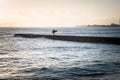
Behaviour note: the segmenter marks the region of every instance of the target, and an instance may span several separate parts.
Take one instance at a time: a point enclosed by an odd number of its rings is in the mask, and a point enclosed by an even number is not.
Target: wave
[[[9,37],[13,37],[15,35],[11,34],[0,34],[0,38]]]
[[[41,68],[31,68],[19,71],[19,73],[23,74],[21,73],[26,74],[33,73],[33,76],[32,74],[31,79],[36,79],[51,80],[62,80],[65,79],[63,80],[70,79],[78,79],[82,77],[98,77],[107,75],[107,73],[105,72],[95,70],[87,69],[83,69],[78,67],[66,68],[60,69],[52,68],[48,68],[45,67]]]

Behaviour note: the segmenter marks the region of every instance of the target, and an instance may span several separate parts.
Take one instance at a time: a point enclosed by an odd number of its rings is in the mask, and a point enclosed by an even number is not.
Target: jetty
[[[68,41],[81,42],[85,42],[98,43],[103,43],[112,44],[116,44],[120,45],[120,37],[101,37],[87,36],[73,36],[59,35],[47,35],[33,34],[14,34],[15,37],[19,37],[30,38],[41,38],[42,37],[55,40],[59,40]]]

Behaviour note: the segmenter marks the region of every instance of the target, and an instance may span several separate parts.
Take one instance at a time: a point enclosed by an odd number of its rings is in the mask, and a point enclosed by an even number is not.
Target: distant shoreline
[[[95,27],[107,27],[105,28],[110,27],[120,27],[120,24],[111,23],[110,25],[106,25],[98,24],[88,25],[90,24],[86,25],[82,25],[70,26],[58,26],[54,27],[50,26],[38,26],[40,27],[28,26],[27,27],[19,26],[18,27],[14,26],[12,27],[8,26],[2,27],[4,26],[0,26],[0,28],[17,28],[15,29],[19,28],[17,29],[22,28],[70,28],[83,27],[92,27],[90,28]]]
[[[100,25],[96,24],[92,25],[77,25],[75,26],[82,27],[80,26],[89,27],[120,27],[120,24],[111,23],[110,25]]]

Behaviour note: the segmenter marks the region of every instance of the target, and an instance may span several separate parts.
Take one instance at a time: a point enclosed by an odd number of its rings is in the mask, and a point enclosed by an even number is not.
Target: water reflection
[[[120,62],[119,64],[120,58],[119,60],[120,54],[119,55],[120,51],[119,45],[102,44],[88,43],[79,43],[75,42],[59,41],[51,40],[43,38],[34,39],[20,38],[11,37],[9,38],[0,38],[0,64],[0,78],[5,79],[39,79],[37,78],[42,79],[48,80],[51,79],[75,79],[87,77],[95,77],[113,74],[120,74]]]

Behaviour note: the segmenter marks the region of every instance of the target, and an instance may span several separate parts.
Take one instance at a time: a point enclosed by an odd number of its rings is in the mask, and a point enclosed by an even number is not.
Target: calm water
[[[12,36],[16,33],[24,33],[45,34],[51,34],[51,30],[50,28],[38,29],[12,29],[14,28],[5,29],[1,28],[0,31],[0,79],[16,79],[27,80],[25,79],[32,80],[82,80],[120,80],[120,45],[106,44],[90,43],[76,42],[66,41],[52,40],[44,38],[38,38],[32,39],[17,37]],[[97,27],[99,28],[92,27],[94,28],[58,28],[59,32],[56,34],[65,35],[86,36],[101,36],[116,37],[120,37],[120,28],[109,28]]]

